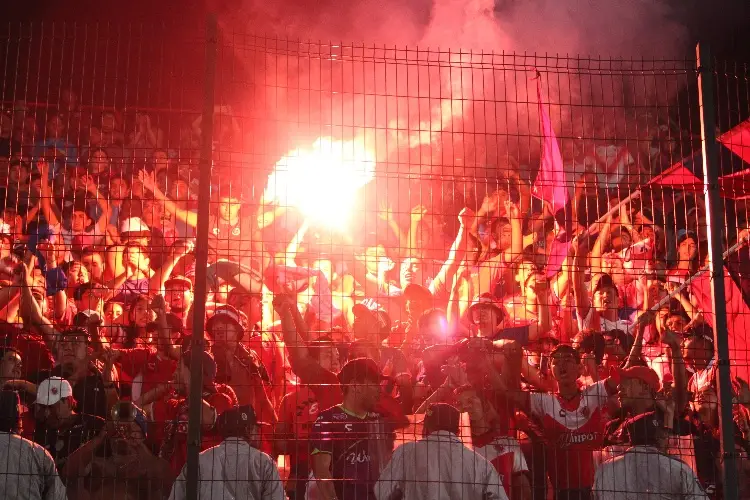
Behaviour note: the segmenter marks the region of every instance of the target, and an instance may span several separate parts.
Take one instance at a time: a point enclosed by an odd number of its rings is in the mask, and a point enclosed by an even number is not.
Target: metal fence
[[[411,499],[420,485],[444,482],[450,498],[470,498],[483,484],[459,472],[475,459],[458,454],[446,470],[433,451],[420,469],[417,451],[393,447],[450,427],[428,403],[447,402],[461,410],[460,441],[492,462],[510,498],[588,498],[643,491],[635,477],[651,470],[655,489],[677,477],[689,489],[692,475],[710,497],[745,498],[750,394],[747,337],[750,272],[747,246],[750,145],[748,66],[713,60],[705,46],[687,60],[635,60],[371,45],[296,41],[220,30],[212,17],[203,29],[165,40],[163,26],[50,24],[5,26],[2,31],[0,173],[5,192],[0,260],[5,388],[19,391],[26,436],[50,451],[70,497],[194,498],[211,488],[256,496],[276,480],[253,452],[223,450],[247,471],[207,469],[206,449],[255,429],[256,447],[273,456],[290,498],[375,498],[397,490]],[[341,403],[337,385],[344,387],[344,403],[372,413],[358,373],[348,380],[343,361],[371,357],[388,380],[379,391],[389,419],[372,420],[354,444],[333,425],[348,414],[324,412],[324,402]],[[611,458],[627,445],[659,447],[651,435],[636,436],[628,418],[646,414],[668,433],[665,449],[688,465],[661,461],[627,476]],[[21,488],[30,470],[8,468],[6,484]],[[318,470],[321,453],[333,456],[330,478]],[[247,404],[268,425],[249,426]],[[375,423],[397,427],[395,434],[375,430]],[[355,451],[349,469],[341,443]],[[572,351],[575,367],[562,367]],[[642,381],[637,391],[624,381]]]

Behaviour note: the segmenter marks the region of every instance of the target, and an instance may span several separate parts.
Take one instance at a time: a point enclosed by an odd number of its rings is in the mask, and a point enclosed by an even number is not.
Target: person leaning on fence
[[[483,457],[465,446],[459,437],[460,412],[454,407],[444,403],[431,404],[427,409],[424,420],[423,439],[405,444],[396,449],[391,460],[386,466],[375,486],[375,495],[378,500],[441,500],[464,499],[507,500],[507,496],[500,477],[492,464]]]
[[[688,465],[666,453],[668,432],[658,413],[650,412],[639,415],[623,424],[623,432],[625,439],[631,446],[624,454],[610,459],[599,466],[596,472],[593,489],[595,500],[638,500],[654,496],[662,499],[687,500],[700,500],[709,498],[701,487],[697,477]]]
[[[285,500],[286,496],[276,465],[271,457],[259,450],[259,426],[267,424],[258,421],[252,406],[246,405],[228,409],[219,416],[216,424],[217,430],[223,439],[221,443],[200,453],[199,458],[198,485],[198,498],[204,500],[227,498],[255,500]],[[182,500],[186,498],[187,474],[186,465],[175,482],[169,500]]]
[[[66,500],[66,489],[60,479],[52,456],[41,446],[23,438],[19,435],[21,418],[19,412],[20,403],[17,393],[3,389],[0,393],[0,459],[0,490],[4,498],[12,498],[16,500]]]

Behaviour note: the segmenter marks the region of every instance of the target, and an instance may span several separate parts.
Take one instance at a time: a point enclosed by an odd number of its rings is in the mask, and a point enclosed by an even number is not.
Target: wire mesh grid
[[[612,59],[291,40],[220,30],[211,22],[205,27],[51,23],[2,28],[0,182],[3,199],[0,257],[2,415],[0,477],[9,498],[29,498],[40,486],[49,498],[376,498],[525,499],[743,497],[747,494],[748,370],[746,327],[749,290],[746,162],[750,162],[748,66],[722,61]],[[726,300],[711,302],[718,283]]]

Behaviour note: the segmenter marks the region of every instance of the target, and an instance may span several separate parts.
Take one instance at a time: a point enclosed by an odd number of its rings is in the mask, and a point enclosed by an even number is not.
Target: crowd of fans
[[[281,214],[294,208],[263,205],[229,175],[214,175],[209,223],[205,340],[193,340],[196,270],[195,150],[200,141],[200,121],[180,127],[179,145],[172,152],[167,135],[148,114],[140,113],[130,122],[114,111],[82,111],[74,92],[63,91],[59,107],[36,110],[19,105],[0,115],[0,173],[5,197],[0,225],[0,441],[0,482],[8,498],[181,499],[187,495],[188,414],[191,403],[200,405],[201,449],[198,481],[200,498],[315,499],[621,499],[649,493],[664,498],[721,498],[724,461],[720,453],[717,387],[712,328],[688,290],[678,293],[655,312],[653,307],[704,264],[704,209],[683,200],[683,219],[672,229],[663,210],[650,210],[647,203],[629,203],[589,228],[618,198],[600,187],[594,171],[581,172],[566,210],[552,215],[547,204],[532,203],[530,183],[512,170],[504,171],[480,204],[447,215],[419,205],[404,217],[385,203],[378,208],[376,241],[363,245],[304,220],[294,228]],[[740,458],[750,450],[750,386],[739,380],[735,388],[736,445]],[[742,498],[750,494],[748,462],[739,459]],[[216,131],[218,147],[237,130],[230,120]],[[444,238],[435,220],[441,217],[457,230]],[[201,396],[188,390],[195,376],[201,376]],[[733,260],[736,270],[748,262],[746,249]],[[352,249],[345,256],[324,248]]]

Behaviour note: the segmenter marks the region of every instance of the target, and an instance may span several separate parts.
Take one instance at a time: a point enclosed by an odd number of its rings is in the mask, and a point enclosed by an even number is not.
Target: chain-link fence
[[[63,498],[319,498],[582,499],[661,495],[665,498],[737,498],[747,497],[748,405],[750,258],[747,247],[750,144],[748,67],[711,60],[704,46],[695,60],[630,60],[539,55],[297,41],[221,31],[212,19],[201,33],[165,40],[163,26],[52,24],[3,27],[0,147],[1,204],[0,291],[2,410],[0,473],[8,498]]]

